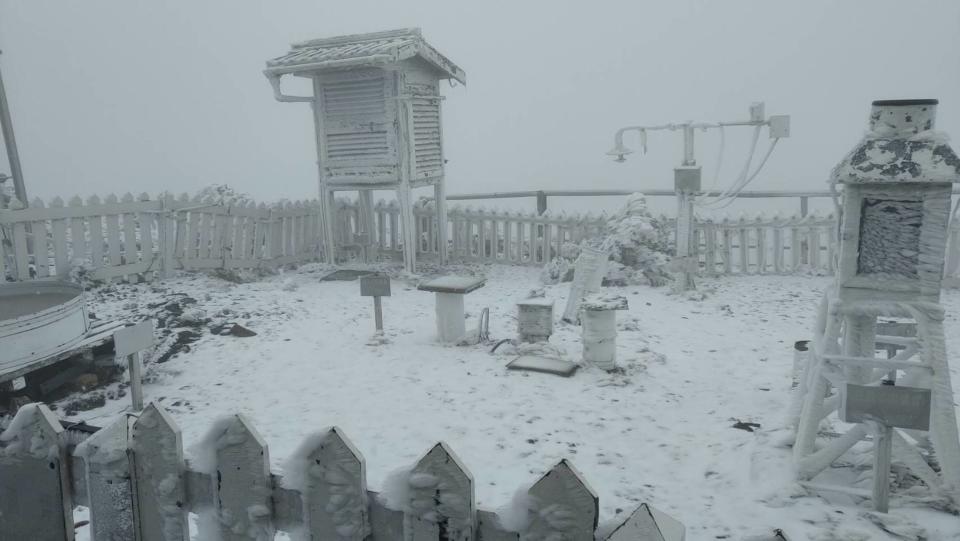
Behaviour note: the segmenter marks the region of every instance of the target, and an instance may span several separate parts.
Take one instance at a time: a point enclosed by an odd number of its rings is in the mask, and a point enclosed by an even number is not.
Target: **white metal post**
[[[138,412],[143,410],[142,372],[141,357],[141,353],[137,352],[127,356],[129,370],[131,394],[133,410]]]
[[[874,509],[882,513],[887,513],[890,489],[889,476],[890,478],[893,428],[881,423],[875,423],[874,442],[874,460],[873,464],[874,476],[872,495]]]
[[[437,225],[437,236],[439,260],[440,265],[446,265],[448,261],[448,221],[444,181],[442,179],[434,185]]]
[[[382,302],[380,296],[373,296],[374,302],[375,320],[376,332],[383,332]]]
[[[365,243],[362,247],[363,258],[365,263],[369,263],[372,258],[372,249],[374,242],[375,219],[373,208],[373,194],[371,190],[359,190],[359,199],[362,227],[364,235]]]

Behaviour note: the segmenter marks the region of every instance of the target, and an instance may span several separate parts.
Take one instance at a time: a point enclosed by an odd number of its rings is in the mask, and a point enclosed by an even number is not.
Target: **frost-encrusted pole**
[[[0,74],[0,127],[5,144],[15,191],[16,198],[25,206],[28,205],[28,199],[26,191],[17,147],[5,89],[2,78],[2,74]]]

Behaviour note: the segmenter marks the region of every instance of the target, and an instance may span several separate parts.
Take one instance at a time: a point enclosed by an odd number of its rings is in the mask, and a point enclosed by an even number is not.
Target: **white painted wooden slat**
[[[51,221],[51,233],[53,246],[54,262],[54,275],[61,277],[66,277],[69,271],[69,258],[67,236],[67,232],[68,224],[66,219],[55,219]],[[57,197],[51,201],[51,208],[64,208],[64,203],[61,198]]]
[[[20,408],[11,426],[18,428],[6,430],[3,434],[7,447],[0,457],[0,482],[4,487],[4,497],[0,497],[0,538],[13,540],[58,541],[74,541],[73,509],[70,490],[69,467],[62,436],[63,430],[56,416],[44,404],[32,404]]]
[[[231,213],[226,216],[225,231],[224,237],[225,241],[223,249],[223,256],[225,260],[237,259],[242,251],[242,237],[243,231],[242,222],[243,218],[235,215],[235,207],[230,208]]]
[[[809,236],[808,245],[810,252],[809,260],[811,268],[816,270],[820,270],[821,251],[820,248],[820,238],[821,230],[817,227],[811,227],[808,234]]]
[[[717,263],[716,258],[717,242],[716,235],[716,228],[713,222],[711,221],[704,226],[705,244],[705,270],[707,274],[711,276],[716,274],[716,267]]]
[[[408,506],[411,511],[405,521],[414,541],[437,541],[444,539],[467,541],[474,539],[476,512],[473,477],[447,445],[441,442],[436,445],[420,459],[406,478],[410,488]]]
[[[258,218],[249,215],[244,217],[244,229],[242,249],[237,259],[243,260],[255,257],[255,253],[257,226],[257,222]],[[248,209],[256,210],[255,206],[251,203],[248,207]]]
[[[257,218],[254,247],[253,258],[259,260],[266,262],[270,259],[269,246],[270,214],[262,202],[257,208],[262,212],[261,217]]]
[[[295,466],[300,472],[299,476],[304,484],[300,488],[303,501],[304,528],[310,535],[304,535],[302,539],[340,541],[363,541],[370,532],[364,459],[339,428],[334,427],[311,439],[311,444],[302,455],[295,457]]]
[[[159,238],[160,234],[158,225],[156,236],[154,232],[156,223],[161,214],[153,213],[139,213],[135,215],[136,217],[136,222],[140,244],[141,261],[149,262],[151,271],[159,271],[161,268],[161,262],[159,256],[155,251],[155,238]],[[153,276],[146,276],[149,281]]]
[[[33,253],[35,269],[37,277],[42,278],[50,276],[50,253],[51,249],[49,241],[49,235],[46,221],[38,221],[31,224],[31,234]]]
[[[116,214],[109,214],[105,216],[107,247],[109,259],[109,264],[113,266],[119,266],[123,264],[121,246],[119,216]],[[116,196],[112,194],[106,197],[105,203],[109,204],[118,202]]]
[[[598,523],[598,497],[579,472],[567,460],[562,460],[531,487],[528,492],[531,506],[531,521],[526,531],[521,535],[521,539],[568,539],[572,541],[588,541],[594,539],[594,532]]]
[[[737,240],[740,244],[739,257],[740,255],[740,274],[750,274],[750,237],[746,227],[743,227],[744,219],[740,218],[740,226],[737,232]]]
[[[208,255],[212,259],[219,259],[223,257],[223,247],[225,243],[226,223],[226,217],[221,214],[208,214],[208,219],[212,217],[211,224],[210,243]]]
[[[135,264],[141,261],[141,248],[137,233],[136,213],[125,213],[120,216],[122,222],[123,242],[122,241],[123,253],[122,258],[124,264]],[[135,283],[138,279],[138,275],[132,274],[127,276],[128,282]],[[133,198],[132,194],[128,193],[123,196],[123,202],[132,202]]]
[[[127,454],[130,428],[136,418],[130,415],[122,415],[111,424],[101,429],[79,445],[75,451],[75,455],[80,456],[85,463],[87,500],[90,511],[90,530],[92,540],[134,539],[133,496],[131,481],[130,463]]]
[[[783,242],[783,229],[776,226],[773,230],[773,269],[776,274],[782,274],[783,272],[784,249]]]
[[[545,264],[551,260],[551,252],[550,250],[552,242],[551,243],[553,225],[548,223],[543,225],[543,239],[542,258],[541,262]]]
[[[800,231],[799,227],[791,227],[791,269],[794,273],[798,271],[802,262]]]
[[[207,212],[207,209],[198,209],[196,212],[198,219],[197,223],[198,239],[196,259],[208,259],[210,256],[210,245],[214,227],[214,222],[215,216]]]
[[[757,272],[759,274],[766,274],[767,258],[767,246],[766,242],[767,240],[766,229],[762,227],[757,227],[755,231],[756,236]]]
[[[70,225],[71,265],[76,261],[82,263],[89,263],[88,247],[86,225],[86,221],[85,217],[74,217],[69,219]],[[69,200],[70,209],[83,207],[83,200],[75,196]]]
[[[221,541],[249,541],[253,539],[274,539],[274,526],[272,520],[272,481],[269,469],[269,457],[266,443],[245,417],[239,414],[233,416],[225,423],[214,428],[209,441],[215,442],[214,505],[216,524],[207,524],[206,527],[214,527],[218,530]]]
[[[834,275],[835,271],[835,264],[834,262],[837,256],[837,252],[838,248],[837,243],[837,230],[833,223],[828,223],[825,232],[827,240],[827,266],[828,274]],[[830,222],[833,222],[836,218],[831,215]]]
[[[104,251],[105,239],[103,231],[103,217],[99,215],[88,217],[88,224],[90,235],[91,264],[94,269],[100,268],[105,265],[104,256]],[[100,205],[100,199],[96,196],[91,196],[86,203],[89,205]]]
[[[185,488],[182,474],[184,469],[181,435],[179,428],[163,408],[152,402],[146,407],[133,425],[131,447],[134,477],[133,487],[136,498],[135,516],[139,541],[188,541],[189,537],[185,498]]]

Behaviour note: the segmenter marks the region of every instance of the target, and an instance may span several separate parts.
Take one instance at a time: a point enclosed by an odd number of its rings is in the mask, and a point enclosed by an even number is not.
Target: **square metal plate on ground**
[[[569,377],[573,375],[580,365],[567,360],[540,357],[529,355],[522,355],[507,364],[507,368],[513,370],[523,370],[547,373],[565,377]]]

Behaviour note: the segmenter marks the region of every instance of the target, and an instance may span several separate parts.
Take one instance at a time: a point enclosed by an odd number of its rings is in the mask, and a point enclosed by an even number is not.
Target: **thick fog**
[[[650,134],[648,155],[634,154],[622,165],[606,155],[617,127],[691,120],[715,121],[745,119],[750,101],[765,100],[767,113],[792,116],[792,138],[782,141],[750,189],[823,189],[830,169],[863,133],[871,100],[879,98],[940,98],[938,127],[960,138],[960,1],[795,1],[453,2],[185,0],[98,0],[94,1],[0,0],[0,56],[29,195],[43,197],[168,190],[191,193],[210,183],[226,183],[261,200],[314,198],[317,192],[313,128],[307,104],[277,103],[262,72],[266,60],[286,53],[290,42],[333,35],[420,26],[427,40],[467,72],[467,87],[443,85],[448,193],[565,188],[669,189],[681,152],[680,132]],[[720,186],[731,184],[746,155],[750,128],[729,129]],[[697,155],[708,188],[716,165],[718,133],[698,134]],[[604,202],[566,202],[555,206],[579,209]],[[768,143],[765,131],[757,151],[760,156]],[[626,145],[639,148],[632,134]]]

